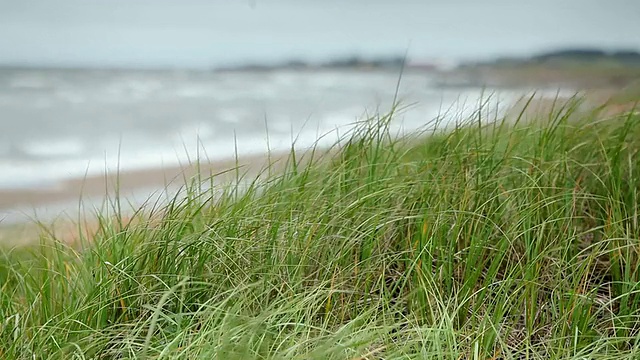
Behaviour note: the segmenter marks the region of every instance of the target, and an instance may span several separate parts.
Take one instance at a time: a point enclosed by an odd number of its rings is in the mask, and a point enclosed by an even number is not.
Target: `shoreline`
[[[123,203],[122,220],[128,222],[134,208],[143,206],[145,202],[159,200],[162,195],[172,196],[189,180],[200,174],[204,179],[213,176],[221,183],[233,181],[236,175],[236,163],[241,175],[258,176],[263,169],[273,166],[276,171],[285,165],[289,152],[272,153],[241,156],[237,159],[229,158],[179,166],[132,170],[123,172],[68,179],[61,182],[54,188],[40,188],[4,189],[0,190],[0,246],[9,248],[27,246],[38,242],[43,237],[48,238],[48,234],[55,234],[56,239],[70,245],[76,244],[81,238],[91,239],[99,227],[94,212],[107,202],[118,196]]]
[[[288,152],[248,155],[237,158],[227,158],[191,164],[124,171],[113,173],[106,173],[79,178],[71,178],[59,182],[53,187],[37,188],[0,189],[0,227],[30,220],[28,213],[33,213],[39,210],[56,213],[66,210],[78,209],[80,203],[98,204],[117,195],[124,200],[130,200],[131,195],[136,195],[145,199],[172,190],[177,190],[193,177],[201,175],[204,179],[213,176],[222,183],[232,181],[236,175],[235,169],[238,168],[241,175],[246,173],[251,176],[257,176],[260,170],[268,166],[270,162],[277,167],[288,154]],[[24,221],[20,221],[20,217],[24,217]]]

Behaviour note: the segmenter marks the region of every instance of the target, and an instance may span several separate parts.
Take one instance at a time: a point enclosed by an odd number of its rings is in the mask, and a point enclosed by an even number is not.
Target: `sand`
[[[124,193],[130,192],[140,189],[162,189],[169,186],[179,186],[184,184],[186,180],[191,179],[199,173],[204,177],[214,176],[222,181],[235,179],[237,169],[240,174],[245,173],[254,176],[271,161],[277,167],[286,158],[286,154],[281,154],[245,156],[239,159],[228,159],[210,162],[202,162],[197,166],[191,165],[146,169],[115,173],[65,180],[49,188],[34,188],[4,189],[0,190],[0,210],[4,210],[19,207],[36,207],[57,202],[81,199],[83,197],[108,196],[115,195],[117,191]]]
[[[89,238],[97,227],[96,217],[92,210],[109,199],[114,199],[117,193],[126,204],[136,193],[140,198],[139,204],[158,194],[166,194],[176,190],[199,174],[203,180],[215,175],[216,183],[234,182],[237,173],[244,174],[253,180],[269,163],[274,171],[281,170],[286,162],[288,153],[244,156],[238,159],[230,159],[208,162],[201,162],[198,166],[190,165],[148,169],[71,179],[61,182],[50,188],[36,188],[6,189],[0,190],[0,245],[11,246],[35,243],[43,232],[54,231],[57,239],[69,242],[77,241],[80,232]],[[82,223],[82,227],[78,228],[78,222]],[[134,208],[137,201],[132,201]]]

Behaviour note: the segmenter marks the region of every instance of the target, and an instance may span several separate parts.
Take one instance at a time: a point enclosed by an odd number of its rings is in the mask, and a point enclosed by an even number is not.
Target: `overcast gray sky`
[[[622,47],[640,50],[640,0],[536,0],[532,1],[482,0],[224,0],[0,0],[0,63],[41,65],[92,66],[168,66],[203,67],[250,61],[263,61],[297,58],[309,60],[352,54],[402,54],[408,47],[410,58],[457,60],[500,55],[523,54],[538,50],[566,46],[600,46],[610,48]]]

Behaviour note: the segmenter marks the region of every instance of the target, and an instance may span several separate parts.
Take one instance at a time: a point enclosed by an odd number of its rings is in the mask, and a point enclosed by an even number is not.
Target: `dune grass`
[[[366,120],[329,151],[291,152],[285,170],[265,171],[259,181],[239,173],[236,183],[223,187],[196,179],[169,203],[145,206],[127,223],[114,213],[101,214],[98,234],[76,247],[55,240],[55,234],[44,236],[39,246],[3,250],[0,260],[0,359],[577,359],[640,359],[640,228],[638,222],[640,117],[632,115],[604,119],[596,113],[578,114],[574,103],[567,103],[531,122],[500,121],[480,109],[474,117],[444,132],[436,129],[397,138],[387,127],[394,114]]]

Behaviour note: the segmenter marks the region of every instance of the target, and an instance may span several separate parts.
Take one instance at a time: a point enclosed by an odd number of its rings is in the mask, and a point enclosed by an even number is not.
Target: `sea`
[[[346,130],[365,118],[388,112],[395,98],[401,103],[403,109],[394,121],[394,125],[410,131],[424,126],[440,114],[449,111],[452,119],[464,112],[473,111],[486,88],[441,89],[433,85],[431,74],[415,72],[401,74],[396,71],[323,71],[220,72],[165,70],[160,71],[47,69],[0,69],[0,188],[46,187],[67,178],[98,174],[116,167],[123,171],[174,165],[188,160],[198,153],[212,160],[234,156],[236,151],[242,155],[260,152],[286,150],[293,145],[302,148],[311,146],[324,134],[324,143],[332,143],[336,138],[326,134]]]
[[[390,124],[391,131],[400,136],[437,125],[444,127],[467,119],[478,110],[479,104],[492,103],[496,117],[523,95],[522,89],[499,90],[468,86],[443,87],[433,72],[412,70],[320,70],[234,71],[152,70],[0,68],[0,190],[49,189],[68,179],[100,175],[106,172],[150,169],[180,165],[195,161],[213,161],[238,156],[285,151],[292,147],[303,150],[316,146],[322,147],[332,145],[365,119],[388,113],[398,103],[398,110]]]

